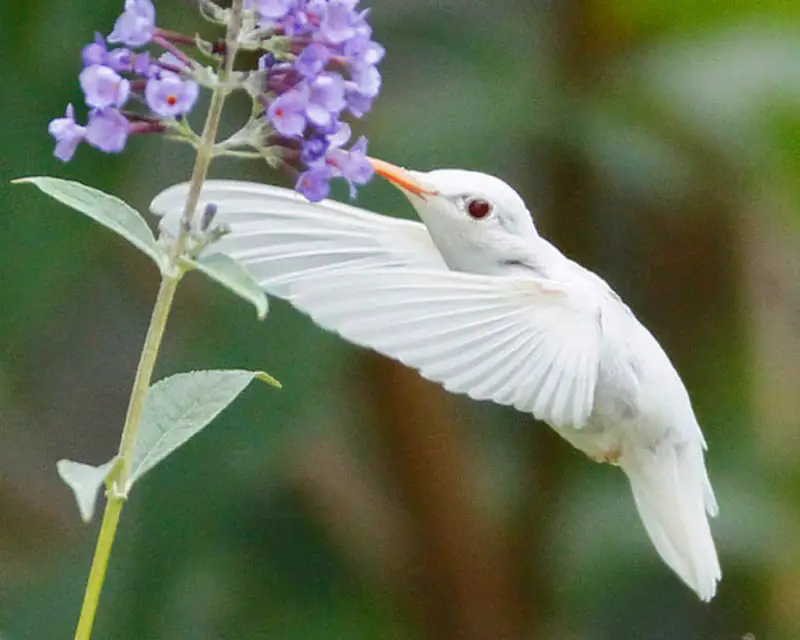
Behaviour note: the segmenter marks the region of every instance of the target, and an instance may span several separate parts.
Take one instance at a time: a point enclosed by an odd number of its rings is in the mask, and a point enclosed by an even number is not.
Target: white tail
[[[656,549],[668,566],[705,601],[710,601],[716,593],[717,583],[721,578],[721,569],[707,518],[717,514],[717,504],[707,476],[700,443],[683,444],[678,447],[673,443],[663,442],[656,451],[646,450],[632,458],[620,460],[622,468],[628,476],[640,517]]]

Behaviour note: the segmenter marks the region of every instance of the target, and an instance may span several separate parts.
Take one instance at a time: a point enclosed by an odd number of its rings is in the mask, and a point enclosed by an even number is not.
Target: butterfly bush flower
[[[98,149],[110,153],[116,153],[123,150],[132,128],[131,124],[125,116],[115,109],[111,108],[95,110],[91,113],[87,127],[85,138],[87,142]]]
[[[112,68],[98,64],[94,64],[85,68],[80,75],[79,80],[84,93],[87,105],[94,108],[115,107],[120,107],[124,105],[128,98],[130,90],[130,82],[121,76]]]
[[[245,0],[245,27],[240,35],[240,48],[258,52],[258,69],[237,70],[227,86],[249,93],[254,103],[253,116],[239,132],[215,146],[214,155],[264,158],[271,166],[284,165],[297,172],[296,189],[314,202],[328,196],[332,179],[341,177],[349,184],[351,196],[372,177],[372,168],[366,157],[367,141],[363,136],[353,141],[347,118],[363,118],[380,92],[381,76],[378,67],[386,51],[373,39],[367,11],[358,9],[359,0]],[[156,10],[151,0],[125,0],[123,11],[106,37],[99,33],[82,50],[83,69],[78,76],[87,112],[85,125],[78,123],[71,104],[65,115],[50,122],[49,131],[56,141],[55,157],[68,162],[82,142],[107,153],[121,152],[132,135],[167,132],[171,138],[194,144],[197,139],[186,118],[197,102],[201,88],[214,89],[218,80],[211,66],[203,59],[225,56],[225,42],[205,42],[198,37],[161,29],[156,22]],[[224,24],[228,11],[209,0],[199,0],[205,17]]]
[[[49,133],[56,139],[55,156],[65,162],[70,160],[80,142],[85,139],[86,131],[85,127],[79,125],[75,122],[73,105],[69,104],[66,109],[65,116],[51,121],[49,125]]]
[[[145,100],[150,109],[159,116],[170,117],[178,117],[191,110],[198,97],[199,88],[196,82],[182,79],[178,74],[168,71],[163,71],[156,74],[148,80],[145,89]]]
[[[313,201],[328,195],[330,179],[341,176],[349,183],[352,197],[357,185],[364,185],[372,176],[372,167],[366,159],[366,139],[362,138],[348,150],[344,148],[350,137],[350,127],[344,127],[343,117],[347,114],[360,119],[371,107],[380,90],[381,77],[377,67],[386,52],[373,38],[366,11],[358,11],[357,0],[304,1],[300,0],[253,0],[249,4],[259,15],[262,26],[290,36],[295,58],[288,64],[263,64],[267,77],[266,87],[276,96],[265,114],[276,132],[296,141],[300,150],[299,158],[304,169],[295,187]]]
[[[155,23],[156,17],[154,5],[150,0],[126,0],[123,14],[117,19],[112,32],[109,36],[109,42],[126,44],[131,47],[138,47],[147,44],[152,40],[156,28]]]

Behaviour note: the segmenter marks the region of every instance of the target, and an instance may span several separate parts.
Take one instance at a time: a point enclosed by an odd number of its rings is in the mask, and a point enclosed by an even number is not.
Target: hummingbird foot
[[[592,458],[595,462],[608,464],[617,465],[621,456],[622,451],[619,445],[598,456],[592,456]]]

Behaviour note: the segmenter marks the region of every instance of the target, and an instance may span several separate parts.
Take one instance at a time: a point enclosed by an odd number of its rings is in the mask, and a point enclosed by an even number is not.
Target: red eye
[[[470,216],[475,219],[483,219],[492,213],[492,206],[488,201],[481,199],[474,199],[467,202],[467,211]]]

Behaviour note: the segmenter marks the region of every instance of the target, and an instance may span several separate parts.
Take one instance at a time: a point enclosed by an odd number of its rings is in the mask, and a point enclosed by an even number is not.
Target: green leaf
[[[93,515],[99,491],[114,466],[117,459],[116,457],[101,466],[93,466],[65,459],[57,461],[57,470],[60,477],[74,492],[79,511],[83,521],[88,523]]]
[[[154,260],[160,268],[166,261],[166,256],[156,242],[150,228],[139,213],[120,199],[116,197],[78,182],[49,177],[28,177],[11,181],[15,183],[31,183],[50,196],[87,216],[121,236]]]
[[[241,370],[213,370],[177,374],[157,382],[149,391],[144,405],[139,433],[133,458],[130,478],[126,492],[140,478],[157,464],[199,432],[236,398],[254,378],[280,387],[279,383],[266,373]]]
[[[221,284],[237,295],[254,305],[259,319],[263,319],[268,311],[268,300],[265,292],[256,281],[251,273],[243,264],[224,254],[217,253],[202,256],[196,260],[187,259],[186,262],[212,279]]]

